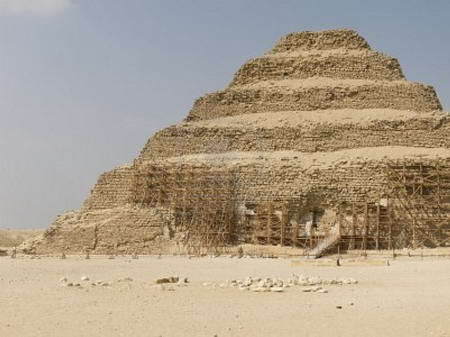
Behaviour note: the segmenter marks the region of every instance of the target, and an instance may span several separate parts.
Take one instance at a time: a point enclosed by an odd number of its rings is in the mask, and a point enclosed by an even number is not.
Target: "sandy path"
[[[164,257],[160,259],[149,257],[132,260],[128,258],[107,259],[98,257],[87,260],[75,257],[65,259],[43,258],[39,260],[0,258],[0,336],[168,336],[330,336],[341,337],[364,336],[403,337],[427,336],[450,337],[450,259],[425,259],[405,258],[392,262],[390,266],[368,266],[334,267],[293,266],[290,259],[260,259],[200,258]],[[288,278],[293,273],[329,278],[340,277],[353,277],[360,281],[358,285],[328,286],[329,294],[303,293],[300,288],[289,288],[283,293],[254,293],[231,288],[215,288],[202,286],[203,281],[222,282],[229,279],[251,276]],[[61,287],[58,281],[63,275],[78,283],[82,275],[87,275],[93,280],[113,281],[128,276],[134,278],[132,282],[114,282],[111,287],[96,287],[86,286],[82,289]],[[163,291],[154,287],[151,281],[156,278],[171,275],[190,277],[191,285],[171,291]]]

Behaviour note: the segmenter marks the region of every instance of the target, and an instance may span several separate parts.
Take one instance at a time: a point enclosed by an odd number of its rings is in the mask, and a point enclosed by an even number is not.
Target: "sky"
[[[407,79],[433,85],[446,110],[450,110],[450,0],[421,1],[283,0],[190,0],[0,0],[0,228],[47,228],[57,215],[80,206],[101,173],[132,161],[150,136],[159,129],[177,123],[186,116],[194,100],[205,93],[222,89],[229,83],[235,71],[248,59],[263,54],[283,35],[294,31],[354,28],[367,39],[372,48],[399,59]]]

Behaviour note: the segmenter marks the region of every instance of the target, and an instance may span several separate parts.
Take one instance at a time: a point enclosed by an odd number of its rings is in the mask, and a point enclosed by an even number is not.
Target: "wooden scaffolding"
[[[235,240],[234,231],[235,218],[234,191],[234,176],[232,170],[216,169],[204,166],[179,165],[173,166],[149,164],[137,168],[134,179],[133,203],[153,207],[164,207],[170,210],[174,217],[174,230],[183,235],[182,244],[188,253],[202,254],[209,252],[217,252],[226,248]]]
[[[315,193],[305,196],[295,196],[288,200],[281,199],[252,201],[237,200],[235,172],[229,169],[215,168],[208,166],[146,164],[135,168],[133,203],[155,207],[165,207],[173,213],[175,231],[184,234],[182,243],[189,252],[197,253],[218,251],[240,243],[247,243],[299,247],[311,250],[320,246],[325,250],[337,245],[344,250],[353,250],[431,247],[450,246],[450,162],[417,159],[419,160],[386,161],[385,166],[385,184],[378,192],[365,200],[326,202],[327,198]],[[331,209],[337,214],[334,224],[321,224],[317,232],[306,229],[298,220],[306,214],[312,215],[309,221],[315,227],[315,209]],[[252,204],[242,215],[238,210],[243,203]]]
[[[450,246],[450,162],[440,160],[420,160],[389,162],[386,168],[386,175],[388,180],[389,210],[389,216],[392,223],[392,235],[397,247],[433,247]]]

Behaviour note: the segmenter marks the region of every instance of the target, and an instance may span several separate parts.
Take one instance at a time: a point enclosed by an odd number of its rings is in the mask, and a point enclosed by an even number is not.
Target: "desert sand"
[[[283,258],[279,259],[212,257],[192,258],[178,256],[148,257],[117,257],[113,259],[96,256],[86,261],[83,256],[69,256],[65,259],[46,257],[35,259],[19,255],[15,260],[8,257],[0,258],[0,336],[38,337],[43,336],[169,336],[327,336],[342,337],[363,336],[404,337],[427,336],[450,337],[450,257],[404,257],[390,260],[390,265],[385,265],[386,258],[371,258],[347,264],[344,258],[342,266],[306,261],[295,258]],[[227,280],[243,279],[247,276],[289,278],[293,273],[330,279],[340,277],[357,279],[359,284],[339,285],[323,285],[328,293],[303,292],[301,286],[286,288],[282,293],[244,291],[231,287],[218,287]],[[171,276],[188,277],[188,286],[170,286],[164,290],[154,284],[154,279]],[[81,283],[80,287],[67,287],[68,282]],[[98,281],[106,282],[106,286],[91,286]],[[83,276],[89,277],[90,281],[80,281]],[[67,282],[59,281],[65,277]]]

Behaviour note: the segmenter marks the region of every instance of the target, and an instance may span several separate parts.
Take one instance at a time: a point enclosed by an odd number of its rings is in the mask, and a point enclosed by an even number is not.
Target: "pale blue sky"
[[[158,129],[180,121],[187,113],[196,98],[206,92],[220,89],[227,85],[236,69],[250,57],[257,56],[269,49],[282,35],[295,31],[337,28],[354,28],[362,34],[373,48],[398,58],[408,79],[434,85],[445,108],[450,106],[450,1],[381,0],[373,1],[229,0],[225,1],[203,0],[181,1],[159,0],[0,0],[0,228],[46,228],[62,211],[78,208],[101,172],[133,160],[148,138]]]

